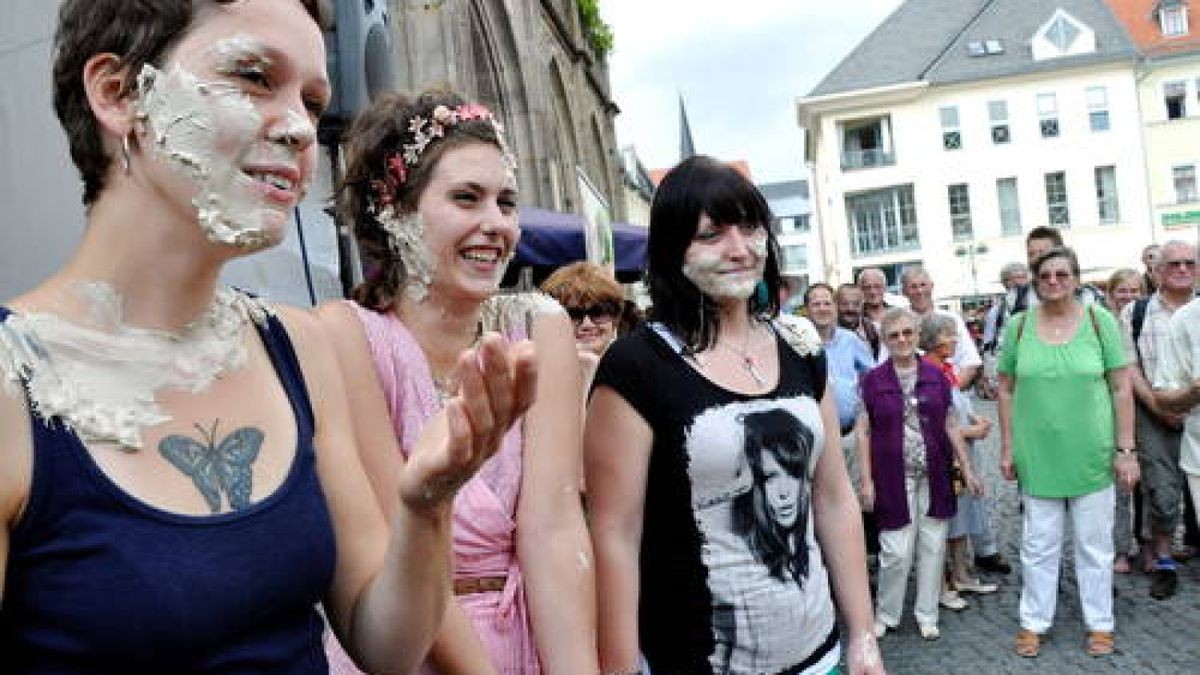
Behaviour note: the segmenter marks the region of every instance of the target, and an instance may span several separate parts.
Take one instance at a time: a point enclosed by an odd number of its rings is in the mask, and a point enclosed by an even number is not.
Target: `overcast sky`
[[[684,97],[696,150],[725,160],[746,159],[756,183],[796,179],[804,176],[802,138],[795,121],[795,99],[808,93],[850,50],[902,2],[894,0],[600,0],[601,12],[614,31],[614,49],[609,59],[614,100],[622,110],[616,119],[618,143],[622,146],[633,144],[647,169],[670,167],[679,160],[679,95]]]

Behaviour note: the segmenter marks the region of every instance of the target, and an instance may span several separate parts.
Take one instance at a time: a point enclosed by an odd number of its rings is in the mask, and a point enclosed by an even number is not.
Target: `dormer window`
[[[1075,40],[1080,35],[1080,31],[1064,14],[1059,14],[1052,21],[1045,33],[1047,40],[1061,51],[1065,53],[1069,51]]]
[[[1032,39],[1032,54],[1035,61],[1093,53],[1096,51],[1096,35],[1093,29],[1061,9],[1057,9],[1038,29]]]
[[[1166,37],[1173,37],[1188,35],[1188,12],[1187,3],[1182,0],[1162,0],[1158,5],[1156,10],[1162,35]]]

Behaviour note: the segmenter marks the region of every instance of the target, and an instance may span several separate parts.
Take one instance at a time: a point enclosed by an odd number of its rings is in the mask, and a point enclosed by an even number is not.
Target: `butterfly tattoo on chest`
[[[175,467],[190,478],[205,499],[213,514],[220,514],[223,495],[234,512],[250,506],[252,491],[252,475],[251,466],[258,456],[265,434],[259,429],[247,426],[237,429],[218,442],[217,428],[220,420],[214,420],[211,430],[196,424],[192,425],[200,432],[203,442],[181,435],[169,435],[159,443],[159,452]]]

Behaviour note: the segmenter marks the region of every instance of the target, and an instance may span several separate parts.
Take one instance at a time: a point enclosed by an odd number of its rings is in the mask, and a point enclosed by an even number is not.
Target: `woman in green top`
[[[1040,305],[1007,322],[998,370],[1000,382],[1001,469],[1008,480],[1019,480],[1025,512],[1021,549],[1023,578],[1016,652],[1023,656],[1037,656],[1041,634],[1050,628],[1055,610],[1064,516],[1070,512],[1074,533],[1075,571],[1087,633],[1086,652],[1096,656],[1113,652],[1112,590],[1114,475],[1126,491],[1138,480],[1138,465],[1134,454],[1131,386],[1117,322],[1103,307],[1078,301],[1079,265],[1073,250],[1058,246],[1035,260],[1032,269]]]

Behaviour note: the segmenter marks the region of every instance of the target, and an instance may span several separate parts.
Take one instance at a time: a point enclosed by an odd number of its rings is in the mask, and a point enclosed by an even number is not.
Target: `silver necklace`
[[[454,368],[452,367],[450,371],[440,376],[435,373],[431,362],[429,365],[430,374],[439,402],[444,403],[455,396],[455,390],[458,384],[454,377]],[[483,332],[483,327],[482,322],[477,323],[475,334],[465,349],[471,349],[477,346],[481,339]]]
[[[759,387],[766,386],[766,379],[758,369],[750,352],[750,341],[757,327],[752,325],[747,332],[741,348],[728,342],[719,340],[718,343],[732,351],[741,358],[742,363],[742,367],[756,383]]]

